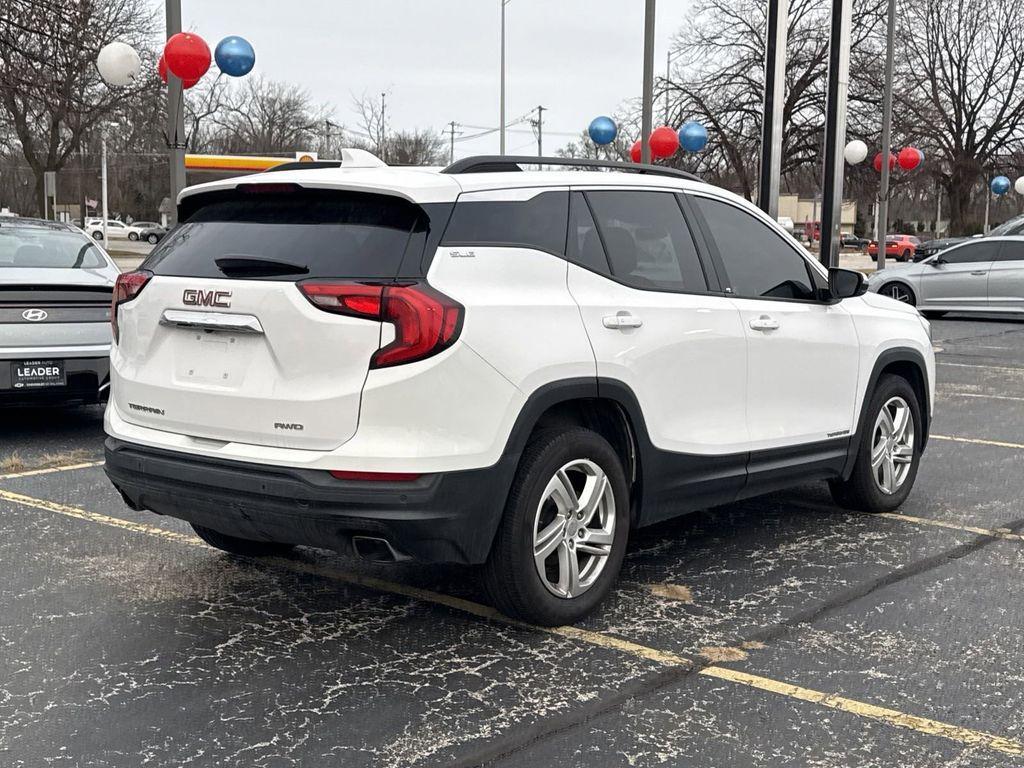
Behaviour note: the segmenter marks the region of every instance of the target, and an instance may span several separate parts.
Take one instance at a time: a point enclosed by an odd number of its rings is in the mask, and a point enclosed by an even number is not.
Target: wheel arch
[[[885,350],[876,359],[864,393],[856,430],[842,475],[844,479],[850,478],[868,417],[868,405],[881,377],[886,374],[898,375],[908,381],[918,397],[922,421],[921,430],[921,442],[922,450],[926,447],[929,435],[930,421],[929,401],[930,397],[926,363],[923,355],[918,351],[910,347],[898,347]]]
[[[917,293],[913,286],[905,280],[900,278],[893,278],[884,282],[879,287],[877,292],[881,295],[887,295],[883,292],[891,286],[896,285],[902,286],[904,288],[908,291],[913,300],[913,306],[917,307],[917,302],[918,298]]]

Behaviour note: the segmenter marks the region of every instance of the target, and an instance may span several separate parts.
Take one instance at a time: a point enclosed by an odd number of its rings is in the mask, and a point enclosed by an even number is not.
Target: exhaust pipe
[[[355,554],[359,557],[373,562],[392,563],[408,560],[409,557],[398,553],[386,539],[367,536],[352,536],[352,543]]]

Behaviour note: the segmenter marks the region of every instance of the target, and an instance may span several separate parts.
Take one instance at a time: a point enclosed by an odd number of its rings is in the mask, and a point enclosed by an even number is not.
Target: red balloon
[[[158,72],[162,82],[166,84],[168,81],[168,74],[166,60],[162,54],[158,63]],[[198,78],[193,80],[183,80],[182,83],[184,89],[189,89],[198,83],[199,79]]]
[[[881,172],[882,164],[882,155],[880,151],[876,155],[873,162],[873,166],[876,172]],[[889,170],[893,171],[897,163],[897,159],[896,156],[890,153],[889,158]]]
[[[673,129],[664,125],[654,130],[650,137],[650,147],[653,158],[667,158],[674,154],[679,148],[679,138],[677,132]]]
[[[635,163],[640,163],[642,158],[641,140],[637,140],[632,146],[630,152],[631,159]]]
[[[907,147],[900,151],[898,157],[898,162],[901,168],[905,171],[910,171],[916,168],[923,160],[923,153],[918,149],[911,147]]]
[[[211,61],[211,52],[205,41],[197,35],[182,32],[174,35],[166,42],[163,54],[170,72],[184,81],[198,81],[209,68]]]

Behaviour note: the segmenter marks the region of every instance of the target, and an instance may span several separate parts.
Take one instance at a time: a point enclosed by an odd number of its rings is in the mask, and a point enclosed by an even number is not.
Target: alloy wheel
[[[897,283],[894,283],[885,287],[883,294],[904,303],[913,304],[912,296],[909,289]]]
[[[906,400],[899,396],[894,396],[887,401],[878,414],[872,433],[871,461],[872,475],[877,486],[883,493],[891,495],[897,492],[902,486],[910,472],[914,456],[914,431],[913,414]]]
[[[542,494],[534,519],[533,551],[536,570],[546,588],[554,595],[564,598],[578,597],[592,587],[604,569],[611,553],[615,535],[615,501],[612,487],[604,471],[595,463],[587,459],[578,459],[563,465],[548,482]]]

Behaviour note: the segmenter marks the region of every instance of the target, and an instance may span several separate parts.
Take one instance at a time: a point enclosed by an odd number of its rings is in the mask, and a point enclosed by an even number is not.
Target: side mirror
[[[829,292],[834,301],[864,295],[868,289],[868,282],[864,274],[858,271],[833,267],[829,269]]]
[[[940,266],[948,262],[940,255],[938,255],[930,262],[932,266]]]

